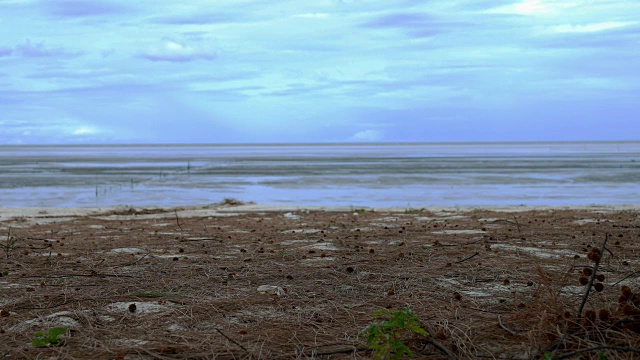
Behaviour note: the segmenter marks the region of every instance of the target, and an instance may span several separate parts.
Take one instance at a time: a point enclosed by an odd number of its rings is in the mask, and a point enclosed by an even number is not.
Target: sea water
[[[604,205],[640,205],[640,142],[582,142],[578,143],[480,143],[340,144],[243,145],[119,145],[97,146],[0,146],[0,207],[68,207],[121,205],[144,206],[177,206],[210,204],[229,198],[266,204],[310,206],[323,205],[420,208],[430,206],[551,206],[599,204]]]

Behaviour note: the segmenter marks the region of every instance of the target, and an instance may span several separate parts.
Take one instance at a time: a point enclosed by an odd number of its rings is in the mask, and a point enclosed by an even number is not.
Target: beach
[[[0,269],[0,352],[5,358],[22,359],[41,357],[139,359],[177,358],[266,359],[320,358],[324,359],[371,358],[376,354],[367,346],[367,326],[379,320],[372,316],[383,308],[390,314],[410,308],[430,336],[404,331],[400,339],[419,358],[484,358],[527,359],[549,353],[559,356],[598,356],[600,350],[608,358],[631,358],[640,345],[640,312],[633,296],[640,291],[637,273],[640,232],[640,209],[632,206],[532,207],[440,207],[408,208],[271,206],[231,202],[187,207],[7,208],[0,208]],[[34,333],[57,327],[65,328],[64,346],[34,347]],[[591,283],[583,285],[586,269],[595,270]],[[597,264],[593,261],[594,249],[603,249]],[[623,299],[626,285],[632,294]]]

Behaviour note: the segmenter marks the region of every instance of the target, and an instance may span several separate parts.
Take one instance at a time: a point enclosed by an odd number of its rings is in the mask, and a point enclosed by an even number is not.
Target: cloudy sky
[[[103,143],[238,143],[378,141],[447,141],[640,140],[640,5],[637,0],[393,0],[192,0],[183,2],[156,0],[0,0],[0,144]]]

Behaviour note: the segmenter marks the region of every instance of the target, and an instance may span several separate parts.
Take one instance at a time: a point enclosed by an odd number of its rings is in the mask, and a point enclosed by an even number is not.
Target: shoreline
[[[122,215],[140,218],[141,216],[152,217],[169,213],[174,213],[178,216],[183,217],[223,216],[257,213],[334,212],[358,212],[362,210],[367,212],[410,213],[464,213],[476,211],[513,212],[540,211],[568,211],[577,210],[599,212],[634,211],[640,210],[640,205],[601,205],[597,204],[589,205],[539,206],[459,206],[395,207],[324,206],[265,205],[250,203],[236,205],[220,204],[163,207],[159,206],[118,206],[96,207],[0,207],[0,222],[17,218],[48,219],[93,216]]]

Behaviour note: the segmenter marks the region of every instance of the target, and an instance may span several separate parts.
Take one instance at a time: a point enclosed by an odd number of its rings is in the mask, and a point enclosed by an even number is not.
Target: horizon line
[[[96,144],[88,143],[64,144],[57,143],[45,144],[0,144],[0,147],[109,147],[113,146],[140,147],[185,146],[294,146],[334,146],[338,145],[347,146],[385,146],[392,145],[396,146],[403,145],[480,145],[487,144],[502,145],[525,144],[621,144],[640,143],[640,140],[539,140],[517,141],[444,141],[430,142],[426,141],[406,142],[391,141],[387,142],[383,141],[371,142],[298,142],[244,143],[100,143]]]

